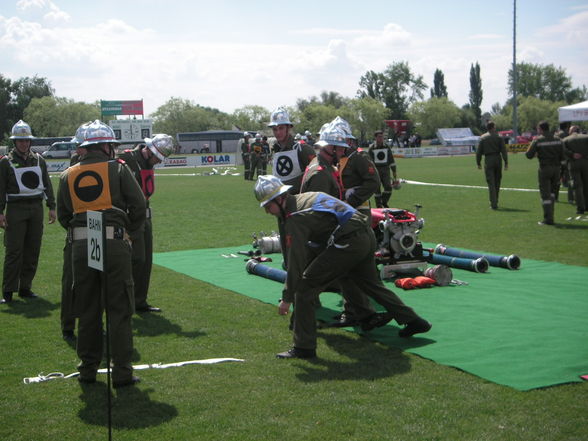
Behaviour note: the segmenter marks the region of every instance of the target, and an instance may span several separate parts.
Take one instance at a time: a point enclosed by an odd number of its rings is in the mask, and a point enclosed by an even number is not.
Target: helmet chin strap
[[[332,158],[332,165],[337,165],[338,161],[337,157],[336,152],[334,149],[330,152],[325,149],[323,149],[323,152],[327,155]]]

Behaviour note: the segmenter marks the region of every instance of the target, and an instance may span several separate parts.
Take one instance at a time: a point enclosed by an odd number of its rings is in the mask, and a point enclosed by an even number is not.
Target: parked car
[[[70,158],[73,154],[77,148],[77,144],[73,142],[54,142],[48,149],[42,153],[42,156],[47,159],[55,159]]]
[[[534,135],[530,132],[525,132],[521,134],[516,136],[516,142],[513,142],[514,138],[513,137],[513,130],[507,130],[503,131],[499,131],[498,134],[504,139],[507,144],[514,144],[512,143],[521,144],[526,144],[532,142]]]

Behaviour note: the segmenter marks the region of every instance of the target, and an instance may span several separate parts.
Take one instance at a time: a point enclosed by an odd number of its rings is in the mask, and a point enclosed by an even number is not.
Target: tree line
[[[477,62],[471,65],[469,78],[470,82],[469,102],[461,107],[450,100],[443,73],[439,68],[435,70],[429,98],[424,99],[428,87],[422,76],[412,72],[407,62],[394,62],[380,72],[370,70],[361,76],[356,97],[345,97],[335,91],[324,91],[318,96],[299,98],[295,104],[288,108],[297,131],[317,133],[323,123],[331,120],[338,115],[350,122],[357,137],[362,140],[370,139],[373,131],[386,128],[383,120],[390,119],[412,120],[412,131],[417,131],[424,138],[434,138],[437,128],[469,127],[477,134],[483,133],[486,120],[493,119],[500,130],[512,129],[513,98],[504,103],[493,103],[490,112],[482,113],[483,87],[481,68]],[[0,74],[0,136],[6,144],[12,125],[20,119],[26,120],[32,127],[36,136],[48,137],[72,135],[81,123],[100,118],[100,101],[92,103],[77,102],[71,99],[57,96],[49,80],[41,77],[24,77],[13,81]],[[517,68],[517,109],[519,132],[533,130],[539,121],[545,119],[555,127],[557,123],[557,107],[588,99],[588,91],[585,85],[574,87],[571,78],[561,66],[518,63]],[[233,129],[255,131],[266,130],[271,110],[259,105],[246,105],[230,113],[197,104],[191,100],[179,97],[170,97],[168,101],[157,108],[152,116],[155,132],[174,134],[181,132]],[[513,68],[508,71],[508,92],[512,98],[514,84]]]

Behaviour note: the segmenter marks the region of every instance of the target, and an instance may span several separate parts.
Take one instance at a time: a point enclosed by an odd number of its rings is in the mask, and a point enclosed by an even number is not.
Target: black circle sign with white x
[[[294,166],[291,158],[287,156],[282,156],[277,159],[276,168],[276,172],[277,172],[279,176],[288,176],[293,170]]]

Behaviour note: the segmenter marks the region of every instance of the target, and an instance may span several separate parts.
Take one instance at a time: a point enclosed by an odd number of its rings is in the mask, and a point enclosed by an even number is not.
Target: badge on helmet
[[[254,190],[256,198],[260,203],[260,207],[264,207],[268,202],[285,193],[293,186],[289,185],[284,185],[280,179],[272,175],[262,175],[258,177]]]
[[[161,161],[162,161],[167,157],[171,155],[174,151],[173,141],[172,137],[166,134],[157,134],[150,138],[144,138],[145,143],[152,153]]]

